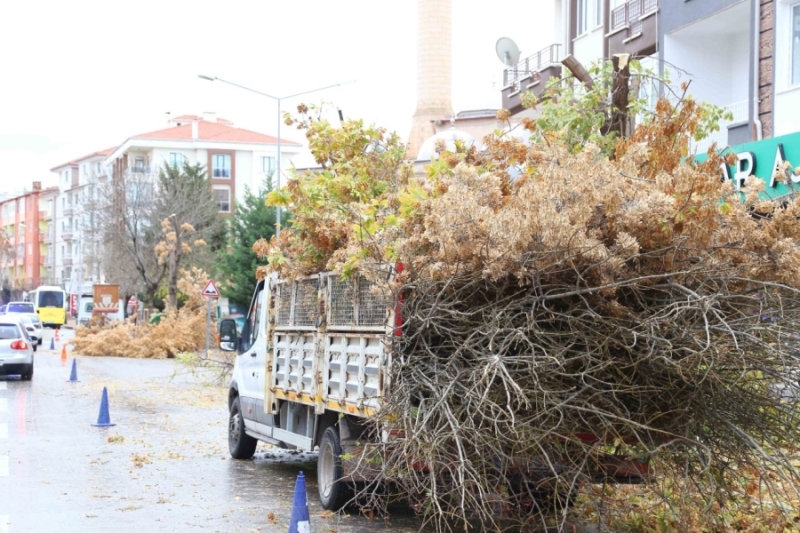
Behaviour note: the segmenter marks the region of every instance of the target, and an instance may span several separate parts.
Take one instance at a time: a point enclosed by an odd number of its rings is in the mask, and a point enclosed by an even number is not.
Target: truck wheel
[[[245,433],[245,426],[241,410],[239,397],[237,396],[233,401],[231,407],[229,421],[229,432],[228,437],[230,454],[235,459],[249,459],[253,457],[258,441]]]
[[[325,431],[320,442],[317,469],[317,478],[320,502],[324,510],[337,511],[344,506],[349,496],[349,485],[341,479],[344,475],[341,458],[342,450],[340,442],[338,427],[329,427]]]

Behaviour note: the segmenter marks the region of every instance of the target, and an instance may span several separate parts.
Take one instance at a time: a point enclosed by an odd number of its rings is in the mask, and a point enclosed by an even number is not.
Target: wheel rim
[[[334,480],[334,475],[333,471],[335,466],[332,447],[327,441],[320,451],[318,462],[318,483],[320,492],[324,499],[330,496],[331,491]]]
[[[231,415],[229,430],[229,437],[232,443],[237,443],[239,439],[241,430],[240,426],[239,415],[238,410]]]

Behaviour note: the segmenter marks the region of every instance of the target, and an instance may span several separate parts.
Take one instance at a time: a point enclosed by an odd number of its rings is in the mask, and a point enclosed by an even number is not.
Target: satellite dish
[[[499,59],[508,67],[512,66],[518,63],[520,55],[520,50],[514,41],[507,37],[501,37],[496,44],[496,52]]]

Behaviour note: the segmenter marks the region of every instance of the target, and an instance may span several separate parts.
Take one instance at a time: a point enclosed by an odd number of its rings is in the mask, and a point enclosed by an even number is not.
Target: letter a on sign
[[[220,295],[213,280],[209,280],[200,295],[207,297],[212,298],[218,298]]]

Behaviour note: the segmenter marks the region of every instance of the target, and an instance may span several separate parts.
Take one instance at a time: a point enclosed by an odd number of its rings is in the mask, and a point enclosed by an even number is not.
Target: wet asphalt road
[[[79,383],[68,383],[72,354],[67,362],[60,359],[60,343],[54,351],[47,350],[53,331],[47,329],[44,343],[35,356],[35,372],[32,382],[22,382],[13,377],[0,382],[0,533],[167,532],[287,532],[296,476],[301,469],[306,474],[312,531],[335,533],[388,531],[407,532],[418,531],[419,523],[406,508],[397,509],[388,520],[370,521],[351,510],[350,514],[331,516],[321,512],[316,497],[314,454],[294,454],[260,444],[254,461],[233,461],[228,454],[226,435],[226,388],[205,385],[187,375],[175,375],[181,368],[175,361],[77,357]],[[108,429],[90,426],[97,420],[103,386],[108,387],[111,421],[117,425]],[[61,330],[62,341],[72,334],[67,330]]]

